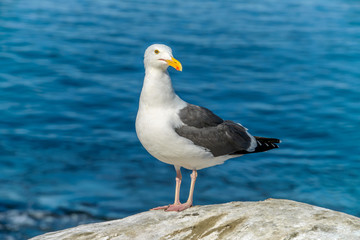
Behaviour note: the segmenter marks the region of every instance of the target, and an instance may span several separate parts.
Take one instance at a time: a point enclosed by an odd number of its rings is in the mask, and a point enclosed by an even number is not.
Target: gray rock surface
[[[196,206],[181,212],[148,211],[122,219],[100,223],[83,225],[73,228],[41,235],[30,240],[104,240],[148,239],[152,240],[159,239],[163,240],[192,239],[206,239],[211,240],[215,239],[266,240],[360,240],[360,219],[356,217],[342,213],[306,204],[288,200],[269,199],[261,202],[233,202],[217,205]]]

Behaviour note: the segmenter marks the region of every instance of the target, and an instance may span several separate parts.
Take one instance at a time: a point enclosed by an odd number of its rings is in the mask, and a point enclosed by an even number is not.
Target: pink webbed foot
[[[157,207],[150,210],[158,210],[171,211],[175,211],[179,212],[189,208],[192,206],[192,203],[185,203],[181,204],[174,204],[163,206]]]
[[[161,209],[167,210],[165,209],[169,208],[170,205],[164,205],[166,206],[161,206],[150,209],[151,210],[163,210]]]
[[[184,204],[171,205],[166,209],[164,210],[167,211],[175,211],[179,212],[187,209],[191,207],[192,205],[192,203],[182,203]]]

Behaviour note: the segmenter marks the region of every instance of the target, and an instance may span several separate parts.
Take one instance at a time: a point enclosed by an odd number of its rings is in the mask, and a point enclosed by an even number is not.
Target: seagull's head
[[[145,69],[150,67],[159,69],[166,70],[168,66],[170,66],[174,67],[177,71],[182,71],[182,66],[180,62],[173,57],[171,48],[165,45],[161,44],[153,44],[146,49],[144,56],[144,61]]]

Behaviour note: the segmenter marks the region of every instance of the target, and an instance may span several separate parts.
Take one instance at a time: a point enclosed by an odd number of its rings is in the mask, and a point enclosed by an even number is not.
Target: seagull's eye
[[[159,54],[159,50],[155,50],[155,52],[154,50],[155,54]]]

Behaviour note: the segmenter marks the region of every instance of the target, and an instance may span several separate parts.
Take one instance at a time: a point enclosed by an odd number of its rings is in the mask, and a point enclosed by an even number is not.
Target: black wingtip
[[[256,140],[260,141],[260,142],[275,143],[281,143],[281,140],[276,138],[270,138],[262,137],[254,136]]]
[[[279,146],[275,143],[281,143],[280,139],[273,138],[257,137],[255,135],[255,138],[257,142],[257,147],[256,147],[254,152],[262,152],[270,150],[275,148],[279,148]]]
[[[248,154],[253,153],[264,152],[273,149],[278,148],[280,147],[276,144],[279,143],[281,143],[281,140],[275,138],[271,138],[259,137],[254,136],[257,142],[257,145],[254,151],[248,151],[244,150],[240,151],[237,151],[231,154],[232,155]]]

